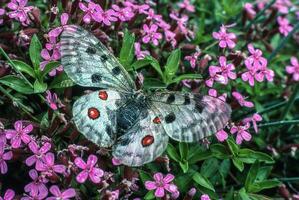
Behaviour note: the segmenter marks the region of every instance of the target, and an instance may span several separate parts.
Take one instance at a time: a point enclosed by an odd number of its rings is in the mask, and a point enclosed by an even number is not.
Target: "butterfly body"
[[[73,104],[73,120],[78,130],[88,139],[94,143],[102,147],[112,147],[113,156],[121,161],[123,164],[131,166],[139,166],[152,161],[163,153],[167,146],[169,138],[182,142],[196,142],[224,128],[230,117],[231,109],[227,104],[219,99],[212,97],[189,93],[164,91],[147,94],[140,90],[136,90],[136,86],[130,76],[118,61],[95,36],[77,26],[71,25],[66,27],[62,34],[61,41],[61,45],[62,63],[65,71],[72,80],[79,85],[83,86],[104,88],[81,97]]]

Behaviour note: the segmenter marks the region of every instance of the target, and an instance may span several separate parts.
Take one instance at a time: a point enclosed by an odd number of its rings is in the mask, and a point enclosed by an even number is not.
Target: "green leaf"
[[[250,149],[245,148],[240,150],[238,156],[241,158],[248,158],[255,159],[261,161],[263,161],[267,163],[274,163],[274,161],[272,157],[267,154],[260,152],[254,151]]]
[[[203,176],[208,178],[215,174],[218,170],[219,166],[219,163],[217,159],[215,158],[211,158],[206,160],[205,160],[201,166],[201,168],[200,172]]]
[[[153,67],[163,79],[164,81],[164,76],[159,63],[156,59],[151,56],[146,56],[144,59],[140,60],[138,60],[132,64],[132,67],[128,70],[134,70],[134,69],[136,70],[149,65]]]
[[[182,142],[180,142],[179,145],[179,150],[182,161],[183,159],[187,159],[188,155],[188,150],[189,152],[188,148],[189,150],[188,145],[188,143]]]
[[[189,164],[194,164],[198,162],[209,158],[213,156],[212,155],[211,151],[207,150],[206,151],[202,151],[192,155],[193,156],[189,157],[188,162],[189,160]]]
[[[41,74],[41,77],[44,77],[50,72],[54,69],[56,69],[60,64],[60,62],[54,61],[50,61],[52,62],[47,63],[44,69]]]
[[[184,160],[183,160],[179,162],[179,164],[181,168],[184,173],[187,173],[189,169],[189,165],[188,161]]]
[[[176,77],[171,81],[170,82],[169,84],[175,83],[179,83],[180,81],[187,80],[195,80],[202,79],[202,75],[198,74],[182,74],[184,75],[180,75]]]
[[[146,200],[148,200],[155,199],[154,190],[152,190],[148,192],[147,193],[144,198]]]
[[[230,155],[226,148],[223,144],[214,144],[210,146],[211,151],[214,157],[215,156],[216,158],[223,159],[229,158]]]
[[[250,186],[249,191],[255,193],[259,192],[265,189],[268,189],[276,187],[280,185],[281,183],[280,181],[276,180],[266,180],[264,181],[256,182],[252,185]]]
[[[250,200],[250,199],[247,193],[246,192],[245,188],[241,188],[243,189],[240,189],[239,194],[240,199],[243,200]]]
[[[192,179],[197,183],[202,186],[215,192],[214,186],[211,184],[209,180],[200,174],[201,173],[196,172],[193,176]]]
[[[125,33],[122,46],[120,53],[120,59],[119,59],[121,64],[127,69],[131,68],[131,64],[134,58],[134,46],[135,38],[134,34],[132,34],[127,30],[126,29]]]
[[[250,189],[250,187],[255,181],[258,173],[259,167],[259,163],[257,160],[251,167],[247,175],[245,183],[245,187],[246,191],[250,192],[249,187]]]
[[[67,73],[63,73],[55,77],[53,81],[51,83],[49,87],[49,89],[58,88],[63,88],[70,87],[74,85],[73,81],[69,78],[68,77],[66,74]]]
[[[166,85],[158,79],[152,78],[145,78],[143,84],[143,88],[146,89],[165,89],[166,87]]]
[[[233,200],[234,198],[234,189],[232,186],[231,188],[227,194],[225,195],[225,199],[223,200]]]
[[[225,161],[224,159],[220,165],[219,169],[219,173],[221,177],[223,187],[227,186],[226,185],[226,178],[230,171],[231,163],[229,159],[225,159]]]
[[[142,170],[137,170],[139,171],[139,175],[142,182],[144,183],[146,181],[151,180],[151,176],[146,172]]]
[[[239,147],[235,142],[235,141],[230,138],[228,138],[227,143],[233,155],[237,155],[239,151]]]
[[[181,53],[180,49],[175,49],[177,50],[172,51],[170,55],[167,60],[166,67],[165,65],[164,77],[166,78],[166,82],[167,84],[170,83],[177,72],[178,70],[181,57]]]
[[[12,60],[13,63],[18,70],[27,74],[31,76],[31,77],[35,77],[35,73],[32,67],[25,63],[25,62],[18,60]]]
[[[241,172],[244,170],[244,165],[242,161],[235,157],[233,157],[232,160],[235,167]]]
[[[46,83],[42,83],[37,80],[34,82],[34,93],[42,93],[46,91],[47,89],[47,84]]]
[[[14,90],[23,94],[33,94],[34,92],[33,88],[26,82],[18,77],[13,75],[7,75],[9,76],[5,76],[0,79],[0,83],[9,87],[13,89]]]
[[[257,181],[262,181],[266,179],[269,175],[272,170],[273,167],[271,166],[263,166],[265,167],[260,167],[257,175]]]
[[[41,54],[42,46],[36,34],[34,34],[31,40],[31,42],[29,48],[29,52],[30,58],[33,64],[35,72],[37,72],[39,69],[41,57],[40,54]]]
[[[180,157],[177,152],[175,147],[171,144],[169,143],[167,147],[167,150],[166,150],[169,157],[177,162],[180,162]]]

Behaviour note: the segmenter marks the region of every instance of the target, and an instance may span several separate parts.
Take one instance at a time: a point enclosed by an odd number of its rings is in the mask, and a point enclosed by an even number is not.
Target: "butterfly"
[[[73,120],[78,130],[89,140],[99,146],[107,148],[112,146],[112,153],[115,158],[119,160],[122,164],[130,166],[140,166],[146,163],[153,161],[165,151],[170,137],[174,140],[181,142],[196,142],[201,140],[206,137],[211,135],[224,128],[230,118],[231,110],[230,106],[221,100],[213,97],[190,93],[166,91],[158,91],[148,94],[141,90],[137,90],[136,85],[128,73],[108,49],[91,33],[76,25],[69,25],[64,27],[64,30],[61,36],[61,61],[67,75],[77,84],[84,87],[95,87],[101,89],[83,96],[76,100],[73,106]]]

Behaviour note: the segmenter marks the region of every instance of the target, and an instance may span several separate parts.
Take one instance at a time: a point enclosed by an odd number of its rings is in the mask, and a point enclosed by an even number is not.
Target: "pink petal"
[[[87,162],[87,165],[92,166],[94,166],[97,162],[98,159],[97,156],[93,155],[89,155]]]
[[[50,166],[54,165],[54,163],[55,157],[53,153],[47,153],[44,158],[46,163],[48,163],[46,164]]]
[[[38,153],[39,149],[37,148],[39,148],[36,142],[32,140],[28,145],[29,149],[35,154]]]
[[[157,173],[155,173],[154,176],[153,176],[155,181],[158,182],[162,181],[163,179],[163,174],[159,172]]]
[[[156,193],[154,193],[156,197],[160,197],[160,198],[164,196],[165,195],[164,188],[162,187],[158,187],[155,192]]]
[[[53,169],[56,173],[61,173],[61,174],[65,172],[66,168],[64,165],[55,165],[54,164]]]
[[[48,33],[49,37],[56,37],[54,38],[58,37],[63,30],[63,28],[62,27],[58,27],[52,30]]]
[[[248,46],[247,46],[250,53],[253,54],[255,53],[255,50],[252,44],[248,44]]]
[[[68,13],[63,13],[61,16],[61,25],[63,25],[63,26],[67,24],[69,17]]]
[[[299,67],[299,63],[297,58],[295,57],[291,57],[291,63],[294,67],[295,66]]]
[[[31,155],[33,156],[28,157],[25,162],[27,166],[32,166],[36,161],[37,160],[35,155]]]
[[[88,177],[88,172],[84,170],[85,171],[80,172],[76,177],[77,182],[82,183],[84,183]]]
[[[13,190],[9,189],[5,192],[4,199],[5,200],[12,200],[14,198],[15,194],[15,192]]]
[[[226,140],[228,138],[228,134],[223,130],[221,130],[216,133],[216,137],[218,140],[218,141],[222,142]]]
[[[236,46],[235,42],[231,40],[228,40],[226,41],[229,48],[232,49]]]
[[[42,49],[41,53],[41,57],[45,60],[50,60],[51,58],[51,57],[47,49]]]
[[[92,181],[92,182],[97,183],[101,182],[101,178],[104,174],[103,170],[102,170],[98,168],[93,168],[93,169],[89,174],[89,176]]]
[[[175,176],[171,174],[167,174],[163,179],[164,182],[167,183],[171,182],[175,177],[173,177]]]
[[[52,187],[51,185],[50,191],[54,196],[59,197],[61,196],[61,192],[58,186],[54,185]]]
[[[237,132],[238,131],[238,127],[234,126],[232,128],[231,126],[230,133],[232,133],[233,134]]]
[[[84,4],[80,2],[79,4],[79,8],[83,11],[87,11],[88,9]]]
[[[21,137],[22,141],[26,144],[27,144],[31,141],[31,137],[30,136],[26,134],[22,134]]]
[[[226,41],[222,40],[219,42],[219,46],[222,48],[226,48],[227,46],[227,45]]]
[[[16,137],[14,136],[18,133],[14,130],[5,130],[5,135],[7,139],[12,139],[10,138]]]
[[[241,135],[242,134],[237,134],[236,141],[237,144],[240,145],[242,143],[243,139]]]
[[[209,89],[208,94],[213,97],[217,97],[217,91],[214,89]]]
[[[74,162],[76,166],[82,169],[85,169],[86,167],[86,163],[81,159],[83,158],[77,157]]]
[[[39,151],[42,153],[44,153],[48,152],[51,148],[51,144],[48,142],[46,142],[40,149]]]
[[[149,190],[153,190],[157,188],[156,183],[157,182],[150,181],[146,181],[145,184],[146,189]]]
[[[38,174],[36,170],[34,169],[33,169],[29,171],[29,176],[30,176],[32,180],[36,180],[38,178]]]
[[[2,158],[5,160],[11,160],[13,156],[13,155],[12,151],[9,151],[5,153],[2,155]]]
[[[220,39],[220,37],[219,33],[215,32],[213,32],[212,35],[214,39]]]
[[[14,125],[15,130],[19,132],[21,132],[23,127],[22,121],[18,120],[20,121],[16,121]]]
[[[146,44],[150,42],[149,41],[152,39],[147,35],[142,38],[142,42]]]
[[[244,101],[244,106],[246,107],[250,107],[248,108],[254,107],[254,104],[253,103],[248,101]]]
[[[0,168],[1,174],[6,174],[8,170],[8,168],[6,162],[2,161],[0,163]]]
[[[221,66],[226,66],[226,58],[224,56],[220,56],[219,61],[219,62]]]
[[[21,138],[19,137],[15,137],[11,139],[11,146],[14,148],[19,148],[21,144]]]
[[[83,21],[87,24],[89,24],[91,22],[91,18],[90,14],[86,14],[85,16],[84,14]]]
[[[243,131],[239,134],[241,134],[243,139],[247,141],[250,141],[252,136],[251,136],[249,132],[245,131]]]
[[[70,188],[66,190],[62,193],[62,197],[65,199],[67,199],[72,198],[76,196],[76,193],[75,189],[71,188]]]

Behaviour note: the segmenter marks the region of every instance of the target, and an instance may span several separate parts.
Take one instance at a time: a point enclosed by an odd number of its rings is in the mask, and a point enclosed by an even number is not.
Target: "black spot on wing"
[[[174,94],[170,94],[167,99],[166,102],[166,103],[170,104],[174,102],[175,100],[175,95]]]
[[[185,95],[184,98],[184,105],[189,105],[191,102],[189,95]]]
[[[88,47],[86,50],[86,53],[91,54],[96,54],[96,48],[92,47]]]
[[[106,56],[105,54],[101,56],[101,60],[102,62],[106,62],[108,59],[107,54]]]
[[[92,83],[96,83],[101,82],[102,78],[100,74],[99,73],[95,73],[94,75],[93,73],[91,77]]]
[[[204,105],[202,103],[198,102],[196,102],[195,107],[196,110],[200,113],[202,113],[204,109]]]
[[[113,68],[112,71],[113,75],[119,75],[121,71],[121,69],[117,66]]]
[[[176,117],[174,113],[172,111],[171,113],[165,116],[165,122],[168,123],[173,123],[171,122],[175,121]]]

